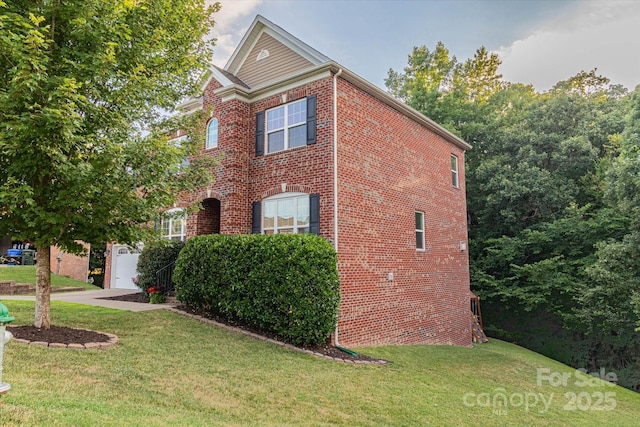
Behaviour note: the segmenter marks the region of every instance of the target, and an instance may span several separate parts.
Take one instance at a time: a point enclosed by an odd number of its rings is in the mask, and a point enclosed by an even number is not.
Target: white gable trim
[[[331,77],[331,65],[325,64],[292,75],[286,78],[268,82],[254,88],[249,89],[235,85],[217,89],[214,93],[219,96],[223,102],[234,99],[238,99],[245,102],[250,103],[258,101],[272,96],[281,92],[290,90],[302,85],[326,78]]]
[[[249,29],[232,55],[225,66],[224,70],[236,75],[259,40],[261,35],[265,33],[310,62],[315,66],[329,62],[329,58],[319,52],[273,23],[260,15],[257,15]]]
[[[205,82],[201,86],[201,91],[203,94],[206,88],[213,79],[217,80],[222,86],[229,86],[235,84],[214,66],[206,74],[207,78]]]
[[[188,99],[177,106],[177,109],[181,111],[180,115],[188,114],[203,109],[203,96],[198,97],[193,97]]]
[[[223,102],[234,99],[238,99],[247,103],[255,102],[308,83],[328,77],[342,69],[341,78],[349,82],[409,118],[436,133],[455,145],[465,150],[471,149],[473,147],[462,139],[411,107],[393,97],[385,91],[349,70],[334,62],[329,62],[276,81],[268,82],[260,86],[249,89],[236,84],[218,89],[213,93],[221,97]]]
[[[217,89],[214,93],[222,98],[222,102],[237,99],[248,103],[257,101],[304,84],[328,77],[342,69],[340,77],[363,90],[397,111],[446,139],[453,144],[465,150],[472,149],[471,145],[413,108],[394,98],[388,93],[349,70],[341,66],[260,15],[257,15],[253,22],[223,69],[235,77],[262,34],[266,33],[293,51],[312,63],[313,67],[278,79],[270,81],[249,89],[231,81],[218,70],[212,68],[212,72],[203,88],[214,78],[222,84],[222,88]]]

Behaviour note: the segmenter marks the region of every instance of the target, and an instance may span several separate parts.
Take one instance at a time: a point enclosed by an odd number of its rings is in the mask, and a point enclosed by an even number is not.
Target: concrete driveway
[[[76,303],[103,307],[137,312],[162,309],[177,306],[173,303],[159,304],[138,303],[114,300],[106,300],[100,298],[119,296],[138,292],[134,290],[120,289],[100,289],[102,290],[83,291],[56,293],[51,293],[51,300],[57,300]],[[18,300],[35,301],[35,296],[7,295],[1,295],[0,300]]]

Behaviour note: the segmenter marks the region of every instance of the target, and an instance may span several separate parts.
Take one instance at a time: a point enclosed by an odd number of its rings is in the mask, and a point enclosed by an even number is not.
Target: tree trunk
[[[38,328],[49,329],[51,325],[50,320],[50,304],[51,282],[50,259],[50,247],[37,247],[36,286],[36,293],[35,316],[34,326]]]

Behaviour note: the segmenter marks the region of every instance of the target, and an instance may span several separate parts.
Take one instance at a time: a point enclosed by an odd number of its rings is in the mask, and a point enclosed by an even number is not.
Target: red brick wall
[[[332,78],[326,78],[299,87],[293,90],[281,92],[251,105],[250,129],[248,146],[250,146],[249,180],[249,199],[246,207],[250,208],[250,202],[261,201],[267,197],[284,192],[302,192],[310,194],[320,194],[320,234],[329,239],[333,239],[333,115]],[[307,97],[312,95],[317,95],[317,105],[316,114],[317,126],[316,143],[310,145],[255,157],[255,116],[258,112]],[[286,95],[286,103],[282,98]]]
[[[466,205],[463,164],[463,151],[347,82],[339,79],[338,97],[339,123],[338,171],[339,175],[339,268],[341,275],[342,297],[339,326],[339,340],[346,345],[409,344],[424,343],[470,345],[468,253],[460,250],[460,242],[467,242]],[[415,210],[425,213],[426,249],[422,252],[416,251]],[[459,157],[460,188],[453,188],[451,181],[451,154]]]
[[[251,203],[282,192],[285,183],[284,192],[320,193],[321,235],[332,239],[333,231],[333,179],[332,158],[333,154],[332,99],[332,78],[327,78],[288,91],[284,91],[250,105],[239,100],[222,101],[213,92],[221,86],[214,80],[204,91],[203,110],[219,120],[218,148],[202,151],[203,155],[222,155],[221,165],[216,169],[216,182],[209,187],[187,197],[183,202],[201,201],[213,197],[220,201],[220,234],[246,234],[251,232]],[[255,113],[292,101],[317,94],[317,144],[255,157]],[[189,216],[187,222],[187,236],[207,234],[207,210]]]
[[[111,289],[111,272],[112,260],[114,255],[112,251],[113,247],[113,243],[108,243],[106,246],[106,251],[107,255],[105,259],[103,286],[104,289]]]
[[[220,233],[220,200],[213,198],[207,198],[202,201],[202,209],[198,212],[196,217],[197,223],[197,235],[217,234]]]
[[[342,290],[339,325],[341,343],[345,345],[407,344],[428,343],[470,345],[468,256],[466,251],[460,251],[460,242],[467,242],[463,151],[340,78],[338,102],[339,112],[339,267]],[[224,154],[222,162],[216,171],[216,183],[190,196],[190,201],[212,198],[220,200],[220,232],[224,234],[250,233],[251,229],[251,203],[282,192],[320,193],[320,234],[333,241],[333,109],[332,78],[325,78],[250,104],[237,100],[223,102],[212,92],[220,86],[214,80],[204,93],[204,109],[219,120],[219,148],[202,151],[206,155]],[[317,142],[313,145],[255,157],[255,113],[302,98],[317,94]],[[425,213],[426,248],[424,252],[416,252],[414,213],[417,209]],[[458,155],[460,166],[460,188],[453,188],[451,184],[450,154]],[[188,236],[197,235],[206,214],[202,211],[188,218]],[[393,273],[393,280],[388,280],[388,273]]]
[[[88,277],[89,257],[90,244],[83,244],[87,251],[87,256],[82,256],[74,255],[64,252],[61,257],[60,263],[58,263],[58,256],[60,253],[60,248],[51,246],[50,250],[50,267],[52,272],[63,276],[67,276],[79,281],[86,282]],[[60,268],[58,271],[58,264]]]
[[[249,104],[239,100],[232,100],[222,103],[221,99],[213,92],[222,86],[213,79],[204,92],[203,108],[210,118],[214,117],[218,119],[219,124],[218,135],[218,147],[206,150],[203,143],[202,155],[220,156],[221,162],[215,171],[216,181],[208,188],[202,189],[186,198],[184,202],[202,201],[206,199],[213,198],[220,201],[220,211],[219,218],[207,218],[207,210],[202,210],[195,214],[191,214],[187,219],[187,237],[205,233],[211,225],[206,225],[208,221],[215,223],[213,230],[225,234],[239,234],[251,232],[248,216],[250,211],[248,196],[247,181],[249,152],[248,133],[252,122],[249,115]]]

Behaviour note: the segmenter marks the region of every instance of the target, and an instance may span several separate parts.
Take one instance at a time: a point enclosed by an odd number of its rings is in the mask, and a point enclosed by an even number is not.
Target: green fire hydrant
[[[14,321],[16,319],[9,315],[7,307],[0,301],[0,395],[4,394],[10,390],[10,386],[8,383],[2,382],[2,364],[5,347],[8,343],[12,336],[11,332],[6,331],[6,325]]]

